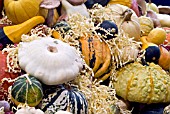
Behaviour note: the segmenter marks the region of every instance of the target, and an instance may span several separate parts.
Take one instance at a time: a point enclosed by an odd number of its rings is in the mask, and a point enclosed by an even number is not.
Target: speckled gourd
[[[153,103],[159,103],[170,102],[170,76],[158,65],[153,64],[155,63],[150,63],[149,66],[144,66],[141,64],[137,62],[136,62],[129,64],[124,67],[123,67],[117,71],[116,75],[117,77],[117,81],[114,82],[114,84],[117,94],[118,95],[125,99],[133,102],[146,103],[148,104]]]

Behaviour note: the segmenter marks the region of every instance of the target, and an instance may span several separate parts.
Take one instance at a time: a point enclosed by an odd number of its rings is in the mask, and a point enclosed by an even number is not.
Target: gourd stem
[[[29,77],[28,78],[28,74],[25,75],[25,76],[27,79],[30,85],[32,85],[32,83]]]
[[[131,17],[133,13],[130,9],[126,9],[128,10],[125,10],[122,14],[124,18],[122,20],[118,26],[118,28],[120,28],[123,22],[127,21],[131,21]]]
[[[147,0],[149,1],[149,5],[150,4],[153,2],[151,0]]]

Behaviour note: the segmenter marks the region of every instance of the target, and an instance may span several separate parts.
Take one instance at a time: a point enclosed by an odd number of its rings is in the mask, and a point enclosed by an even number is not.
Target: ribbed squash
[[[144,16],[140,16],[139,19],[140,26],[142,34],[142,36],[147,36],[152,29],[154,28],[154,24],[151,18],[149,17]]]
[[[8,82],[8,80],[12,79],[16,79],[14,78],[18,77],[18,73],[16,73],[8,72],[7,64],[7,60],[6,56],[7,58],[7,53],[2,54],[2,51],[0,51],[0,100],[5,100],[9,99],[7,98],[9,93],[8,92],[8,87],[11,86],[13,82]],[[3,81],[4,78],[7,78],[7,80]]]
[[[110,72],[108,71],[110,71],[109,67],[111,63],[111,52],[109,48],[107,43],[104,40],[100,39],[100,37],[96,35],[92,36],[84,36],[80,37],[79,42],[80,40],[80,47],[86,63],[88,65],[93,69],[94,75],[95,78],[99,78],[103,80],[107,79],[110,75],[109,76]]]
[[[39,80],[38,80],[33,76],[31,76],[27,74],[20,76],[13,84],[11,90],[11,100],[17,105],[22,104],[26,104],[24,103],[28,104],[28,105],[33,107],[38,105],[42,99],[43,97],[43,89],[41,84]]]
[[[74,114],[87,114],[88,112],[88,106],[87,101],[85,97],[81,92],[77,90],[77,88],[64,85],[58,85],[56,86],[45,86],[44,91],[44,98],[42,100],[40,109],[41,109],[47,114],[53,114],[60,110],[68,111]]]
[[[5,13],[9,19],[10,20],[11,20],[13,24],[18,24],[23,22],[39,14],[39,6],[42,1],[43,0],[4,0],[4,5]]]
[[[116,74],[116,81],[114,82],[114,86],[116,90],[117,95],[120,96],[126,100],[133,101],[131,102],[148,103],[146,104],[155,103],[161,103],[170,102],[170,76],[158,65],[153,64],[155,63],[150,63],[149,66],[144,66],[141,64],[137,62],[126,65],[125,67],[124,67],[118,70]]]

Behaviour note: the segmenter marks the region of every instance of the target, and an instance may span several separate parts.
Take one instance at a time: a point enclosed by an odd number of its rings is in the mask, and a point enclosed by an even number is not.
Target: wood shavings
[[[18,64],[18,58],[17,57],[18,53],[18,49],[16,45],[8,45],[7,47],[2,50],[2,54],[3,53],[7,52],[8,53],[6,58],[7,60],[7,65],[8,71],[7,72],[17,73],[21,72],[21,69]]]

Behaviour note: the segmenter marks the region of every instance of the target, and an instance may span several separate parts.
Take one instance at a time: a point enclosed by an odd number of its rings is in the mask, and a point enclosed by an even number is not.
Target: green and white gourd
[[[26,105],[31,106],[33,107],[38,105],[42,99],[43,97],[43,90],[42,85],[39,80],[38,80],[33,76],[31,76],[27,74],[20,76],[13,84],[11,90],[11,99],[16,105],[23,104],[28,104]]]
[[[68,89],[64,86],[62,85],[59,85],[55,86],[50,86],[50,88],[45,90],[44,94],[44,98],[42,100],[41,106],[41,110],[48,114],[53,114],[60,110],[68,111],[74,114],[87,114],[88,112],[88,104],[86,99],[84,95],[74,87],[72,87]]]

